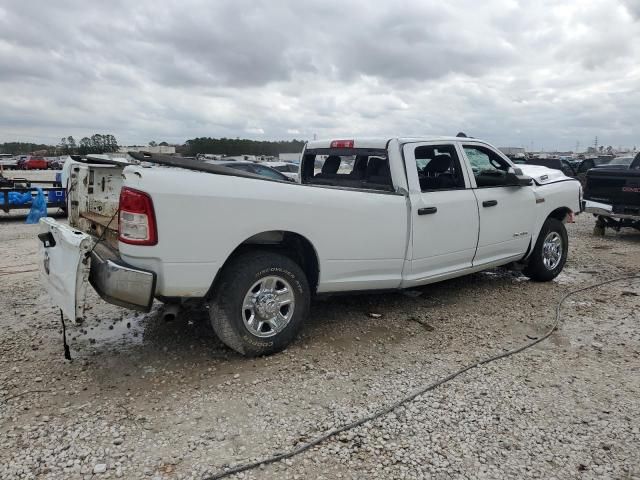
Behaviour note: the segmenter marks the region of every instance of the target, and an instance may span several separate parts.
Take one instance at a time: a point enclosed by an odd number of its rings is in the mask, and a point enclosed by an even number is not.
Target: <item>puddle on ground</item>
[[[145,349],[166,351],[173,348],[189,347],[199,341],[209,342],[212,335],[208,326],[208,312],[198,310],[182,310],[175,320],[168,322],[162,318],[164,310],[163,305],[156,305],[149,314],[123,311],[120,318],[100,318],[96,314],[92,315],[83,323],[79,325],[68,326],[67,335],[71,348],[88,351],[99,352],[118,350],[131,350],[144,345]]]
[[[124,315],[121,319],[97,320],[89,320],[75,327],[68,329],[68,333],[71,339],[81,345],[83,344],[94,345],[125,345],[129,346],[143,344],[145,328],[150,317],[156,317],[155,311],[145,315],[141,314],[135,315],[136,314]]]

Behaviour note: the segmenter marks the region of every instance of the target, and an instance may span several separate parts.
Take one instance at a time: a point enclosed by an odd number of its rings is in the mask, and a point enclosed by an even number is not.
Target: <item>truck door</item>
[[[474,192],[477,198],[480,220],[480,230],[477,250],[472,265],[477,266],[507,259],[516,259],[526,253],[532,237],[532,228],[535,220],[533,214],[536,202],[532,187],[507,185],[507,172],[511,165],[498,153],[487,146],[465,142],[462,146],[475,187]]]
[[[421,282],[426,279],[441,276],[471,267],[477,244],[479,228],[478,206],[471,185],[468,170],[461,165],[460,153],[454,142],[421,142],[405,144],[403,150],[406,165],[411,204],[411,223],[412,231],[409,255],[411,266],[410,272],[405,272],[405,286]]]

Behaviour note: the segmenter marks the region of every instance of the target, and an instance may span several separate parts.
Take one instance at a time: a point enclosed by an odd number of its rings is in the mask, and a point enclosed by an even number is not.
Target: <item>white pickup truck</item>
[[[484,141],[465,137],[426,137],[312,141],[304,149],[297,183],[274,180],[193,160],[161,156],[142,157],[137,164],[91,160],[67,163],[69,226],[48,218],[41,220],[41,276],[49,292],[68,318],[82,318],[88,282],[107,302],[147,312],[155,298],[168,304],[200,299],[209,305],[212,327],[223,342],[240,353],[251,356],[268,354],[283,349],[293,340],[307,316],[313,295],[335,292],[410,288],[507,264],[519,265],[531,280],[548,281],[560,274],[567,257],[568,240],[564,222],[572,222],[581,205],[581,184],[558,171],[538,166],[515,166],[501,152]]]

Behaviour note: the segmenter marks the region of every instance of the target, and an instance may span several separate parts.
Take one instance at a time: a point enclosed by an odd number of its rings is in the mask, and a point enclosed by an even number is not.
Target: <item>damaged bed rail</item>
[[[127,152],[131,157],[141,162],[147,162],[161,165],[188,169],[221,175],[250,178],[281,183],[289,183],[287,181],[267,177],[244,171],[239,170],[221,165],[215,165],[207,163],[203,161],[197,160],[192,157],[177,157],[168,155],[143,152]]]

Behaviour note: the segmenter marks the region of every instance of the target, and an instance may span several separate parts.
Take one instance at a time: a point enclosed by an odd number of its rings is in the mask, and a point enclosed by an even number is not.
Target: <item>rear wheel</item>
[[[309,286],[303,270],[290,258],[275,252],[262,251],[243,254],[224,267],[220,281],[216,287],[216,292],[210,303],[210,322],[216,334],[229,347],[246,356],[257,356],[271,354],[286,348],[294,339],[308,314],[310,299]]]
[[[544,222],[533,251],[532,252],[527,265],[523,272],[526,276],[535,281],[549,281],[555,278],[562,270],[566,262],[568,250],[568,238],[565,226],[561,221],[550,217]]]

